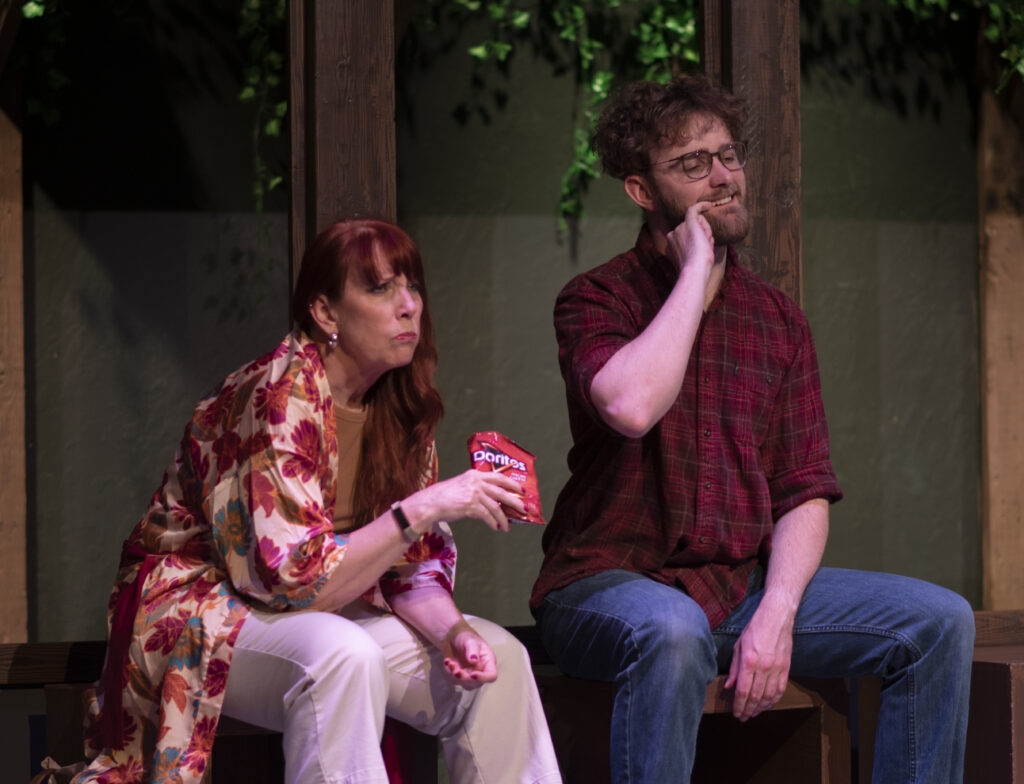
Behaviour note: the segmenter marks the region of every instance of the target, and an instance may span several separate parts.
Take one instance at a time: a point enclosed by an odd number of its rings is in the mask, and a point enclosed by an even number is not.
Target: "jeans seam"
[[[631,775],[631,732],[633,703],[632,696],[632,678],[631,667],[627,667],[624,673],[629,673],[622,687],[628,690],[626,702],[628,706],[624,735],[625,739],[625,765],[624,769],[628,783]],[[631,625],[628,639],[630,657],[635,661],[637,657],[636,653],[639,647],[635,640],[635,630]]]
[[[887,628],[860,626],[852,626],[837,624],[797,627],[792,631],[793,637],[823,633],[838,632],[871,635],[889,638],[907,647],[915,655],[915,662],[922,658],[923,653],[911,639],[904,635]],[[713,630],[712,634],[721,634],[740,635],[745,627],[726,626],[722,625]]]
[[[916,687],[913,666],[907,669],[908,687],[908,695],[907,693],[909,732],[908,739],[910,747],[908,750],[910,783],[918,781],[917,768],[916,725],[916,706],[915,701]]]

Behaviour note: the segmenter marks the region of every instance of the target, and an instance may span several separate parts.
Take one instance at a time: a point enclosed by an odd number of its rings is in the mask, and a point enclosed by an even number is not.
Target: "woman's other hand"
[[[444,658],[445,669],[454,683],[466,689],[474,689],[497,679],[497,669],[494,653],[484,639],[472,629],[464,619],[451,628],[445,637],[441,648]]]
[[[502,504],[522,514],[526,515],[521,484],[499,472],[487,472],[470,469],[461,474],[426,487],[401,502],[416,531],[421,532],[437,521],[465,518],[474,518],[482,521],[494,530],[507,531],[509,527],[508,519],[502,508]]]

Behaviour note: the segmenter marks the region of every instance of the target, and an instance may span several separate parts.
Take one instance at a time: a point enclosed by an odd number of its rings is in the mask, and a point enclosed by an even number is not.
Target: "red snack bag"
[[[542,516],[538,482],[534,466],[535,457],[512,440],[494,431],[475,433],[468,441],[468,447],[471,459],[471,466],[477,470],[502,472],[522,485],[524,493],[523,499],[526,510],[525,518],[513,510],[503,505],[503,509],[510,521],[515,523],[546,524]]]

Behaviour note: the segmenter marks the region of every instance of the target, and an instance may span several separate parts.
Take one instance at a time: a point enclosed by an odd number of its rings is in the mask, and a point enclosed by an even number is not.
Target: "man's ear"
[[[653,212],[656,205],[654,194],[647,180],[643,175],[633,174],[627,176],[624,181],[624,188],[629,198],[633,201],[646,212]]]

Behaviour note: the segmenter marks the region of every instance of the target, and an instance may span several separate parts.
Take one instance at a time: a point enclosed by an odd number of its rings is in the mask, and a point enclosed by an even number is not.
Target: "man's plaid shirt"
[[[674,263],[656,251],[645,226],[633,250],[571,280],[556,299],[555,324],[574,444],[568,458],[571,476],[558,499],[543,538],[545,558],[530,601],[535,608],[546,593],[581,578],[610,569],[626,569],[683,589],[702,606],[714,629],[744,597],[749,574],[758,562],[767,563],[774,522],[790,510],[815,497],[837,502],[842,496],[829,459],[829,444],[813,342],[805,316],[793,300],[740,267],[731,248],[721,289],[702,318],[680,394],[662,420],[640,439],[625,438],[602,422],[589,395],[594,376],[618,350],[640,334],[662,307],[678,276]]]

